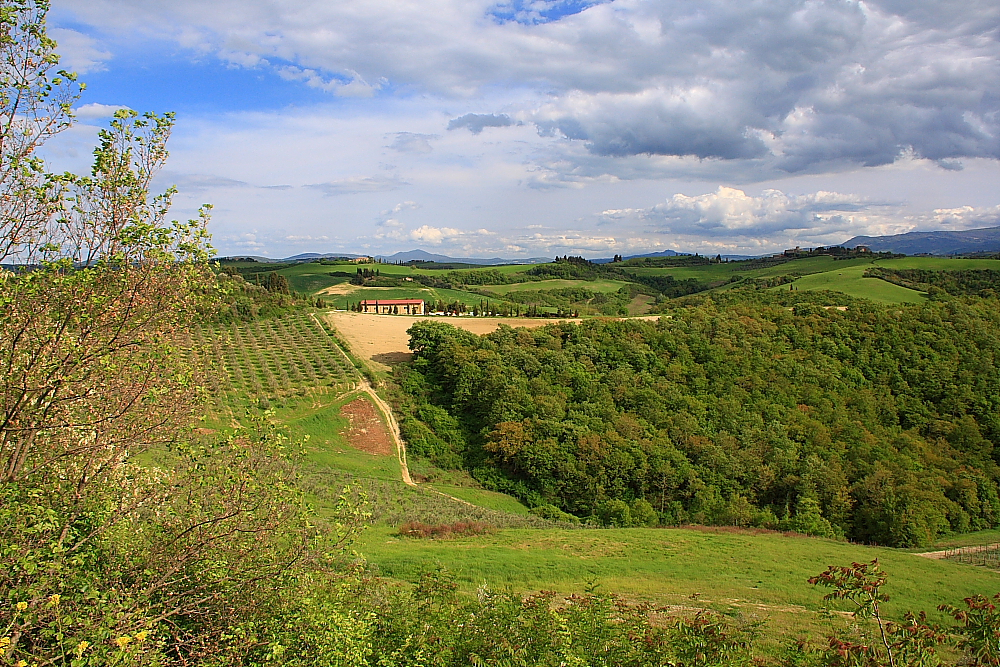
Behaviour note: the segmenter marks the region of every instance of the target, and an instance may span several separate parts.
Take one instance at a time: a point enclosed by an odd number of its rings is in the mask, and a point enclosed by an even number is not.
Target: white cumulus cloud
[[[128,109],[128,107],[120,105],[111,105],[96,103],[88,103],[75,108],[73,111],[74,116],[79,119],[96,119],[111,118],[118,110]]]
[[[60,67],[78,74],[85,74],[105,69],[105,62],[112,58],[112,54],[108,51],[104,50],[95,39],[75,30],[57,27],[48,30],[49,36],[56,40],[58,44],[57,52],[61,55]]]

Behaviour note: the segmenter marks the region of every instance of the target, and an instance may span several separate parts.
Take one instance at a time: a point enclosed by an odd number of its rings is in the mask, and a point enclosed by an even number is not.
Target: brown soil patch
[[[340,412],[349,419],[350,425],[344,434],[350,445],[363,452],[374,455],[394,455],[394,448],[392,439],[375,406],[369,401],[363,398],[358,398],[340,408]]]
[[[492,333],[501,323],[514,327],[537,327],[561,321],[556,319],[535,318],[431,317],[396,315],[380,315],[337,311],[322,315],[344,336],[355,354],[370,361],[374,367],[388,371],[390,364],[410,358],[408,346],[409,340],[406,330],[417,321],[431,320],[444,322],[477,334]]]
[[[359,288],[359,286],[354,285],[349,282],[345,282],[330,286],[319,291],[318,295],[345,295]]]

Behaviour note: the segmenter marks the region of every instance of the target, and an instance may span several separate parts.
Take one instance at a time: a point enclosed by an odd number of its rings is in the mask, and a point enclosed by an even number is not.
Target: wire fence
[[[990,544],[955,548],[947,550],[943,558],[962,563],[976,565],[992,569],[1000,570],[1000,544]]]

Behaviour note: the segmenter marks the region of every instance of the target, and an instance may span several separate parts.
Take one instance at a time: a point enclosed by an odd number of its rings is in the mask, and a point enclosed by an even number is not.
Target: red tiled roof
[[[374,300],[364,300],[360,303],[364,305],[406,305],[423,304],[423,299],[376,299]]]

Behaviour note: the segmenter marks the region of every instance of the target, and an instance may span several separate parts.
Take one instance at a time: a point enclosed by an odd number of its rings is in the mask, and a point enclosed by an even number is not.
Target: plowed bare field
[[[514,327],[537,327],[556,322],[561,320],[534,318],[438,317],[434,318],[394,315],[378,315],[340,311],[325,314],[325,318],[345,337],[356,355],[370,360],[376,367],[387,370],[391,364],[409,358],[407,329],[418,321],[431,319],[447,323],[477,334],[492,333],[501,323]]]
[[[393,441],[376,409],[369,400],[358,398],[341,407],[341,414],[349,419],[350,425],[345,434],[350,445],[363,452],[374,455],[390,455],[395,453]]]

